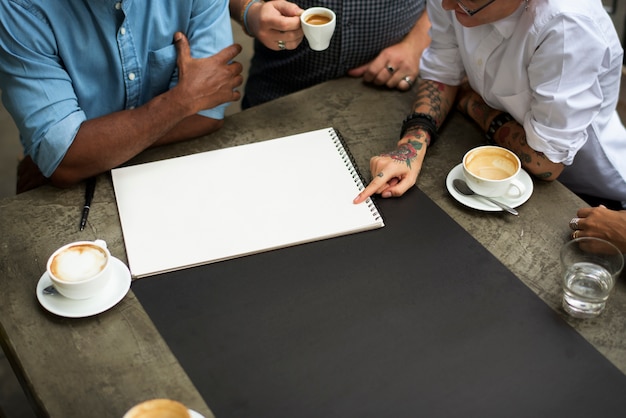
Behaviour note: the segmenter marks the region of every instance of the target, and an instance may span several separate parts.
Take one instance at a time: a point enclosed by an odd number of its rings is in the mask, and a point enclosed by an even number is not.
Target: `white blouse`
[[[524,127],[528,143],[534,150],[542,152],[552,161],[567,165],[558,179],[575,192],[620,201],[626,208],[626,131],[616,112],[622,70],[623,50],[613,24],[600,1],[530,0],[526,10],[524,1],[511,16],[494,23],[468,28],[458,23],[453,12],[443,11],[440,0],[429,0],[427,8],[431,21],[432,44],[422,57],[420,77],[458,86],[466,75],[472,87],[491,107],[509,112]]]

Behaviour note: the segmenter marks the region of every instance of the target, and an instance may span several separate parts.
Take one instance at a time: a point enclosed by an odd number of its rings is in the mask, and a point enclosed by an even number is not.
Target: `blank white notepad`
[[[335,129],[328,128],[271,140],[112,170],[112,177],[130,269],[135,278],[279,248],[377,228],[385,226],[372,200],[356,205],[351,202],[364,186],[349,152]]]

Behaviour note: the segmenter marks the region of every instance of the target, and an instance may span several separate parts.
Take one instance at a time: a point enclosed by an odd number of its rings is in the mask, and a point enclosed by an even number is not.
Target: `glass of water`
[[[563,246],[560,253],[560,257],[564,273],[563,280],[563,296],[562,305],[565,311],[570,315],[577,318],[590,318],[598,316],[605,308],[607,300],[616,280],[624,265],[624,259],[619,249],[609,242],[598,238],[582,237],[570,241]]]

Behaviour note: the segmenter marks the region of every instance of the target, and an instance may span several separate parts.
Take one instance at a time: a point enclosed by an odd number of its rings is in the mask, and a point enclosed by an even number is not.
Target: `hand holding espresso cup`
[[[521,168],[521,163],[516,154],[505,148],[497,146],[481,146],[472,149],[466,153],[463,159],[463,174],[468,185],[474,192],[480,195],[488,197],[501,197],[516,198],[521,196],[525,192],[525,188],[521,181],[517,178]]]
[[[98,294],[108,284],[111,269],[110,264],[111,255],[107,247],[106,242],[101,240],[93,241],[80,241],[67,244],[56,250],[49,258],[47,262],[47,273],[57,291],[62,295],[71,299],[88,299]]]
[[[336,17],[334,12],[329,9],[321,7],[314,7],[306,10],[302,13],[300,17],[302,29],[311,49],[318,51],[322,51],[328,48],[336,26]]]

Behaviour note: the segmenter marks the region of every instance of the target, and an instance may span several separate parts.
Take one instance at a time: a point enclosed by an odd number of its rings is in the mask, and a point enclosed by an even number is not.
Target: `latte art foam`
[[[60,280],[71,282],[86,280],[96,275],[102,271],[106,265],[107,259],[106,253],[99,247],[95,245],[83,244],[69,247],[62,251],[54,257],[50,265],[50,270],[53,275]]]

